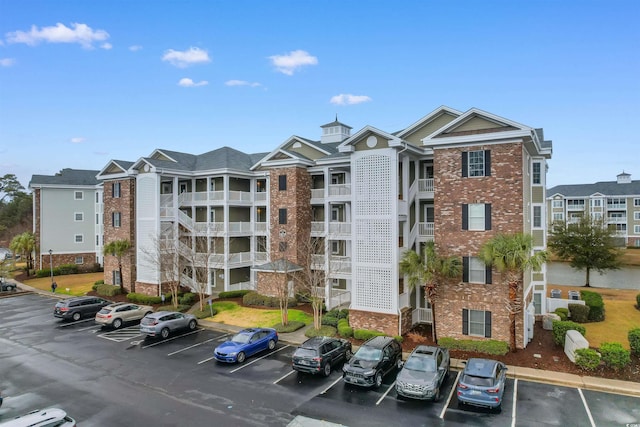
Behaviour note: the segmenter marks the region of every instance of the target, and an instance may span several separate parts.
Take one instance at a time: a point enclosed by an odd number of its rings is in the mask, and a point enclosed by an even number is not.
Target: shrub
[[[373,330],[361,329],[356,329],[358,330],[354,330],[353,335],[355,339],[361,340],[365,340],[365,341],[371,338],[378,336],[384,336],[385,334],[381,332]]]
[[[96,285],[104,284],[104,280],[99,280],[93,283],[95,284]]]
[[[555,314],[556,314],[560,317],[561,321],[565,321],[568,319],[569,313],[569,309],[561,307],[560,307],[555,310]]]
[[[339,324],[337,329],[339,335],[344,338],[349,338],[353,337],[354,333],[354,332],[353,328],[348,325],[341,326]]]
[[[182,305],[193,305],[196,299],[196,295],[193,293],[186,293],[179,297],[178,303]]]
[[[605,365],[614,369],[617,370],[626,366],[631,362],[630,355],[630,351],[623,348],[620,343],[612,342],[603,342],[599,349],[600,352]]]
[[[156,311],[173,311],[184,312],[188,311],[191,307],[192,306],[182,305],[178,304],[177,308],[172,305],[167,305],[158,307]]]
[[[273,325],[273,328],[279,333],[283,333],[292,332],[297,330],[300,329],[305,326],[305,322],[295,321],[289,321],[287,325],[282,325],[282,323],[279,323],[275,325]]]
[[[314,328],[308,328],[305,332],[305,336],[309,337],[310,338],[318,336],[335,336],[337,331],[335,327],[329,326],[322,326],[321,328],[317,330]]]
[[[279,300],[277,297],[273,297],[262,295],[254,291],[250,291],[243,296],[243,304],[250,306],[259,306],[272,307],[279,308]],[[294,307],[298,304],[295,298],[289,298],[287,305],[289,308]]]
[[[579,332],[584,336],[586,332],[585,327],[575,322],[569,321],[554,321],[553,324],[553,332],[554,340],[557,345],[561,345],[564,349],[566,332],[569,330],[575,330]]]
[[[571,303],[567,305],[570,313],[572,321],[580,323],[584,323],[588,322],[589,318],[589,313],[590,309],[589,306],[580,304],[571,304]]]
[[[600,364],[601,356],[596,350],[588,348],[584,348],[575,350],[575,361],[576,365],[585,370],[593,370],[597,368]]]
[[[445,337],[438,339],[438,345],[453,350],[457,350],[477,352],[493,355],[506,355],[509,351],[509,346],[507,342],[495,340],[460,340],[448,337]]]
[[[330,312],[322,316],[321,323],[322,325],[326,325],[330,326],[337,327],[338,323],[338,318],[331,315],[331,312]]]
[[[636,306],[639,310],[640,309],[640,293],[636,295]]]
[[[581,290],[580,292],[581,298],[589,308],[589,321],[593,322],[597,322],[604,321],[605,317],[605,312],[604,303],[600,294],[596,292],[591,291]]]
[[[78,265],[74,264],[64,264],[54,268],[54,275],[64,275],[77,274],[78,272]]]
[[[394,339],[399,343],[402,343],[404,339],[403,336],[397,335],[395,337],[394,335]]]
[[[218,296],[218,298],[222,299],[229,298],[237,298],[242,297],[248,293],[253,291],[249,290],[235,290],[233,291],[228,291],[220,292]]]
[[[628,338],[630,346],[632,352],[638,355],[640,355],[640,328],[635,328],[628,331]]]
[[[217,314],[217,310],[215,308],[211,307],[212,308],[206,307],[205,309],[201,310],[195,310],[191,312],[193,314],[199,319],[207,318],[212,316],[213,311],[213,315]]]
[[[120,286],[116,286],[105,284],[101,284],[99,285],[95,285],[97,294],[103,296],[108,296],[108,297],[121,294],[121,291]]]
[[[347,309],[342,309],[339,311],[338,318],[341,319],[348,319],[349,314],[349,310]]]
[[[136,293],[127,293],[127,298],[130,302],[149,305],[159,304],[163,303],[161,297],[157,296],[152,296],[144,294]]]

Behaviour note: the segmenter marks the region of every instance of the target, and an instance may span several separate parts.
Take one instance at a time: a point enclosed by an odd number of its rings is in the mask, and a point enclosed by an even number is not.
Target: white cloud
[[[211,62],[207,51],[196,47],[192,47],[185,51],[178,51],[171,49],[167,50],[161,60],[166,61],[179,68],[185,68],[193,64]]]
[[[79,144],[82,143],[86,141],[86,138],[82,137],[74,137],[70,139],[70,143],[71,142],[75,144]]]
[[[339,94],[341,95],[334,96],[330,99],[330,103],[337,105],[353,105],[373,101],[369,96],[360,95],[344,94]]]
[[[242,86],[257,87],[261,86],[261,84],[256,82],[251,82],[240,80],[229,80],[224,84],[227,86]]]
[[[70,28],[58,22],[55,26],[43,27],[39,29],[34,24],[28,32],[22,31],[9,32],[6,35],[8,43],[23,43],[31,46],[35,46],[41,42],[56,43],[78,43],[84,48],[89,49],[93,48],[93,43],[107,40],[110,36],[105,30],[94,30],[85,24],[72,23]]]
[[[143,49],[143,47],[139,45],[133,45],[129,47],[129,49],[130,51],[135,52]]]
[[[15,59],[11,58],[0,58],[0,66],[4,67],[8,67],[12,66],[16,63]]]
[[[103,49],[107,50],[111,50],[113,46],[111,45],[113,44],[107,43],[103,43],[100,47]]]
[[[186,87],[195,87],[208,85],[208,81],[204,80],[201,81],[196,83],[192,79],[188,78],[182,78],[178,83],[179,86]]]
[[[286,55],[278,55],[270,56],[269,58],[274,66],[275,66],[277,71],[287,75],[293,75],[294,72],[304,66],[313,65],[317,65],[318,61],[317,57],[311,56],[308,52],[301,50],[295,50]]]

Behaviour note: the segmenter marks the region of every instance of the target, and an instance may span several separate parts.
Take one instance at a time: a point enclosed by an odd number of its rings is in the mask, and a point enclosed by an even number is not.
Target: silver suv
[[[160,336],[165,340],[169,335],[169,334],[177,330],[186,329],[193,331],[197,326],[197,321],[195,315],[177,312],[161,311],[159,312],[151,313],[143,318],[140,323],[140,332],[150,337]]]
[[[121,302],[104,306],[96,315],[95,322],[104,326],[110,326],[118,330],[124,323],[136,321],[153,312],[153,307],[145,305],[139,305],[131,303]]]

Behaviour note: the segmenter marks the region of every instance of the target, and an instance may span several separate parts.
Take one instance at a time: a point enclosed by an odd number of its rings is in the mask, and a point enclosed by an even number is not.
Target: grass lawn
[[[628,335],[629,330],[640,326],[640,310],[635,309],[636,295],[640,292],[637,290],[624,290],[597,288],[575,287],[567,287],[563,286],[562,289],[581,291],[579,290],[586,290],[600,293],[603,299],[605,307],[605,321],[601,322],[587,323],[583,324],[586,329],[586,338],[589,343],[590,347],[597,348],[604,342],[617,342],[627,349],[629,349]]]
[[[215,316],[207,318],[207,320],[232,325],[243,327],[272,327],[281,322],[280,309],[261,309],[242,307],[234,302],[224,301],[212,303],[212,305],[218,312]],[[313,322],[313,317],[305,312],[294,309],[288,309],[289,321],[299,321],[308,325]]]
[[[104,273],[100,272],[94,273],[78,274],[58,276],[54,276],[54,280],[57,284],[56,293],[69,294],[67,295],[81,296],[92,290],[92,287],[96,281],[103,280],[104,278]],[[26,280],[25,279],[24,284],[39,289],[47,291],[51,291],[51,277],[45,277]]]

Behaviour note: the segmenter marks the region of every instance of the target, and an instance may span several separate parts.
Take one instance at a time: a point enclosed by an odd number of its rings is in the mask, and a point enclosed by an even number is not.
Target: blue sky
[[[64,168],[100,170],[111,159],[134,161],[160,148],[199,154],[227,145],[246,152],[270,151],[292,135],[319,140],[320,126],[337,118],[357,130],[368,125],[387,131],[401,130],[443,104],[462,111],[479,108],[529,126],[544,128],[546,138],[555,142],[548,177],[548,186],[613,180],[623,170],[640,180],[640,136],[633,130],[640,108],[640,1],[332,1],[123,1],[61,1],[0,0],[0,175],[14,173],[26,188],[33,173],[51,175]]]

